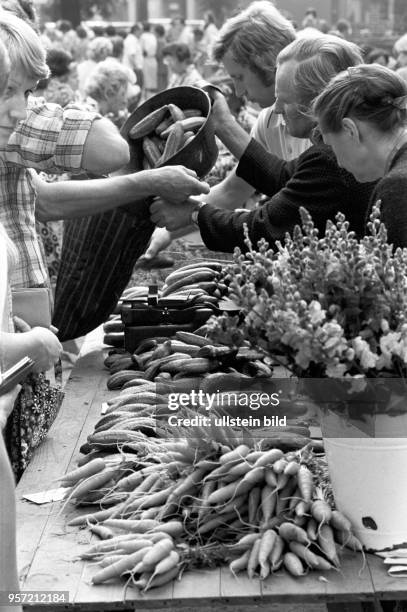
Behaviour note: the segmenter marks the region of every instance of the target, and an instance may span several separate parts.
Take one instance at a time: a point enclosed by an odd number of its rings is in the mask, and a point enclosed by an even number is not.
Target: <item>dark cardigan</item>
[[[371,205],[369,208],[366,221],[368,221],[368,216],[374,203],[381,199],[381,218],[385,225],[388,233],[388,242],[396,247],[407,248],[407,142],[399,150],[392,163],[389,171],[377,184],[373,192],[371,200]]]
[[[299,208],[304,207],[309,211],[321,236],[325,230],[326,221],[330,219],[335,220],[335,215],[339,212],[343,212],[350,224],[350,228],[360,237],[364,234],[366,216],[372,192],[376,183],[358,183],[350,173],[339,167],[332,149],[321,142],[312,146],[295,160],[287,162],[268,152],[257,142],[252,139],[245,151],[237,168],[237,175],[270,198],[263,206],[252,211],[233,212],[224,210],[208,204],[201,209],[197,218],[202,238],[206,246],[212,250],[231,252],[238,245],[243,251],[247,250],[244,240],[243,225],[247,223],[250,239],[255,247],[262,236],[269,242],[270,247],[274,248],[276,240],[284,241],[285,232],[292,232],[295,225],[300,223]]]

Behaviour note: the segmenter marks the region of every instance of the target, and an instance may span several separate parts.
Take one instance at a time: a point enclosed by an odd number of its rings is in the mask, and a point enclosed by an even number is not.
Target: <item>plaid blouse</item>
[[[5,147],[0,149],[0,220],[17,249],[19,259],[11,275],[11,285],[16,288],[42,286],[49,286],[48,273],[43,258],[40,243],[35,227],[35,207],[36,193],[33,181],[34,173],[32,168],[54,172],[68,171],[74,174],[80,173],[85,142],[93,121],[100,115],[71,108],[63,109],[58,105],[41,103],[28,110],[26,119],[19,123]]]

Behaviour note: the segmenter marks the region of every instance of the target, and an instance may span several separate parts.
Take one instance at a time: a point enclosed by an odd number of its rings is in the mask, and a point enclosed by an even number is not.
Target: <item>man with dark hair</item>
[[[297,39],[280,53],[277,60],[275,112],[283,116],[290,134],[299,138],[312,138],[314,145],[292,162],[285,162],[276,156],[266,152],[261,145],[244,132],[230,114],[223,96],[216,92],[212,113],[217,135],[240,162],[235,173],[270,198],[261,208],[249,212],[243,211],[229,212],[203,202],[191,202],[189,207],[185,204],[174,207],[158,200],[151,207],[153,222],[172,231],[192,222],[196,224],[207,247],[213,250],[232,252],[237,245],[245,252],[247,248],[243,226],[247,226],[250,239],[255,245],[262,238],[266,239],[272,248],[300,223],[299,210],[301,206],[307,208],[320,232],[324,232],[327,219],[334,219],[338,211],[345,214],[353,231],[359,236],[364,235],[365,217],[373,187],[371,183],[359,184],[350,173],[339,167],[333,152],[314,131],[316,123],[310,113],[311,101],[337,73],[351,66],[362,63],[362,56],[357,46],[335,36],[321,35],[314,38]]]

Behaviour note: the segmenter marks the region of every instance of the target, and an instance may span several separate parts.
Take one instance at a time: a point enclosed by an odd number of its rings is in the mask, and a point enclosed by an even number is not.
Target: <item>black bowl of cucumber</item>
[[[206,176],[216,162],[218,152],[211,116],[211,101],[209,96],[204,90],[197,87],[182,86],[163,91],[147,100],[131,114],[121,129],[121,134],[129,144],[131,157],[127,169],[137,171],[142,169],[157,168],[167,165],[182,165],[195,171],[200,178]]]

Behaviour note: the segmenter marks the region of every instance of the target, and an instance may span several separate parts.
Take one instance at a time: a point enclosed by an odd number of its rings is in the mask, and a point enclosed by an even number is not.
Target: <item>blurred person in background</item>
[[[151,32],[151,24],[147,22],[143,22],[143,32],[140,37],[140,41],[143,55],[143,82],[145,97],[149,98],[157,92],[157,60],[156,56],[157,50],[157,39],[153,32]]]
[[[52,42],[51,37],[49,34],[49,24],[41,24],[39,30],[40,37],[41,41],[42,44],[45,49],[48,49],[52,47]]]
[[[168,43],[173,43],[177,42],[183,28],[183,21],[181,15],[175,15],[171,20],[170,25],[166,34],[166,39]]]
[[[301,24],[302,28],[298,31],[302,37],[311,36],[317,35],[320,32],[319,27],[319,23],[316,10],[313,8],[309,8],[306,12]]]
[[[144,78],[143,67],[143,53],[140,38],[143,30],[140,24],[136,23],[131,28],[124,41],[123,64],[133,70],[136,76],[139,87],[143,90],[143,82]]]
[[[365,56],[365,60],[366,64],[379,64],[388,67],[389,63],[390,54],[384,49],[378,48],[374,48],[368,52]]]
[[[108,57],[112,55],[113,47],[111,40],[105,37],[96,37],[89,42],[87,55],[87,59],[77,65],[78,87],[79,92],[83,96],[85,92],[85,84],[87,79],[96,67],[98,63],[104,60]]]
[[[194,28],[193,33],[193,44],[191,48],[191,53],[193,61],[198,71],[204,76],[205,69],[205,65],[209,57],[208,48],[204,40],[204,31],[199,28]]]
[[[77,38],[75,30],[73,29],[72,22],[64,19],[57,22],[57,27],[62,33],[62,43],[63,47],[71,53],[77,42]]]
[[[47,64],[50,70],[50,76],[46,79],[40,81],[34,93],[35,96],[43,96],[47,102],[52,102],[60,105],[64,107],[75,101],[75,94],[77,87],[76,67],[73,63],[72,55],[69,52],[59,48],[52,47],[47,50],[46,58]]]
[[[209,54],[215,40],[217,39],[219,31],[216,25],[215,17],[212,11],[206,11],[204,15],[203,38],[202,42],[205,46]]]
[[[311,16],[312,17],[317,20],[317,10],[313,7],[308,7],[306,11],[305,12],[305,17]]]
[[[127,107],[130,113],[136,108],[140,100],[141,90],[137,83],[137,78],[133,70],[123,64],[122,61],[124,49],[124,41],[123,36],[117,35],[111,38],[113,46],[112,57],[120,63],[121,68],[125,70],[128,76],[127,103]]]
[[[326,34],[329,32],[330,28],[330,27],[327,21],[323,19],[320,19],[319,21],[318,28],[321,33]]]
[[[336,24],[335,28],[329,31],[329,34],[337,36],[346,40],[350,40],[352,35],[352,29],[351,25],[349,21],[345,19],[340,19]]]
[[[107,37],[111,39],[117,35],[116,27],[112,24],[108,24],[106,27],[105,34]]]
[[[167,65],[163,62],[163,50],[166,45],[165,28],[161,24],[157,24],[154,28],[154,33],[156,37],[157,41],[156,60],[157,58],[157,90],[158,92],[162,91],[167,88],[168,84],[168,69]]]
[[[192,33],[189,27],[185,22],[185,18],[179,15],[175,15],[171,21],[171,23],[167,33],[167,43],[183,43],[188,45],[192,44]]]
[[[76,45],[72,51],[72,55],[75,62],[79,63],[85,60],[87,56],[87,51],[90,40],[88,35],[88,31],[83,25],[79,25],[76,29],[77,39]]]
[[[179,43],[172,43],[163,48],[163,59],[169,70],[169,77],[168,88],[183,86],[193,86],[203,79],[202,75],[197,70],[193,62],[190,49],[187,44]]]
[[[121,127],[128,116],[127,106],[128,97],[129,77],[128,70],[123,66],[114,58],[109,58],[99,63],[86,82],[85,87],[85,93],[87,97],[86,104],[93,104],[94,110],[110,120],[119,128]]]

